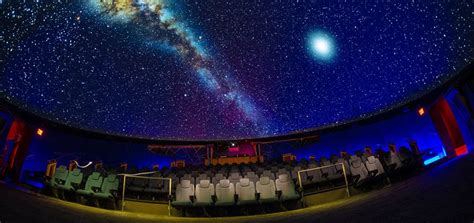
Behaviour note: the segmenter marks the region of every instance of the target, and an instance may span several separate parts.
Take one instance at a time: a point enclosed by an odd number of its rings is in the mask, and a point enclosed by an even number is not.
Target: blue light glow
[[[442,158],[444,157],[440,155],[437,155],[437,156],[430,158],[424,161],[424,164],[425,166],[437,161],[441,159]]]
[[[333,39],[329,34],[322,32],[319,31],[314,33],[310,34],[309,41],[308,40],[309,48],[309,49],[312,55],[318,60],[327,62],[332,60],[334,58],[336,49],[335,44]]]

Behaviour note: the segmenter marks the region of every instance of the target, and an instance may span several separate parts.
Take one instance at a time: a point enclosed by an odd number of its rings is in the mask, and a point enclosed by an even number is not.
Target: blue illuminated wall
[[[101,160],[105,166],[112,168],[118,167],[121,162],[128,162],[129,168],[134,166],[140,169],[146,167],[151,168],[152,165],[157,164],[161,167],[165,166],[169,166],[173,158],[155,154],[148,151],[146,144],[107,141],[83,137],[60,132],[52,129],[45,129],[44,135],[42,137],[35,135],[30,146],[29,153],[24,164],[23,170],[38,171],[45,171],[47,160],[56,159],[60,165],[67,165],[70,160],[77,160],[85,164],[89,161]]]
[[[395,143],[398,148],[405,146],[409,148],[410,139],[418,142],[419,147],[422,152],[430,150],[434,153],[443,153],[442,147],[442,143],[433,125],[429,115],[419,116],[416,111],[410,111],[395,116],[389,119],[344,130],[322,134],[318,142],[302,146],[294,143],[281,143],[277,145],[267,146],[264,148],[271,148],[280,152],[268,153],[270,159],[281,159],[280,153],[292,153],[296,155],[298,159],[304,158],[308,159],[309,156],[314,155],[318,159],[322,156],[329,157],[333,154],[339,155],[339,151],[346,151],[353,155],[358,150],[362,151],[366,146],[370,146],[374,150],[381,147],[384,151],[388,151],[388,144]]]

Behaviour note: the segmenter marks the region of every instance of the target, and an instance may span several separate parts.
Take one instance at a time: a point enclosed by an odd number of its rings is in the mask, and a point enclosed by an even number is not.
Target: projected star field
[[[0,33],[0,94],[4,100],[47,119],[78,128],[115,135],[155,139],[190,140],[213,140],[249,138],[281,135],[337,125],[383,112],[411,101],[455,76],[473,60],[473,8],[470,2],[447,1],[433,2],[422,1],[379,3],[354,3],[331,1],[182,1],[160,0],[86,0],[82,1],[34,1],[30,2],[6,1],[0,3],[1,26]]]

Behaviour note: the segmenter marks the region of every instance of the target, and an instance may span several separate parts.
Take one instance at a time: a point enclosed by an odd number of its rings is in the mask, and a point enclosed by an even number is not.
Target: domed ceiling
[[[82,1],[0,1],[0,64],[1,68],[0,93],[4,100],[47,119],[78,128],[115,135],[155,139],[202,140],[237,139],[280,135],[337,125],[357,119],[366,118],[408,102],[447,81],[473,60],[473,5],[468,1],[396,1],[387,3],[320,1],[183,1],[161,0],[90,0]]]

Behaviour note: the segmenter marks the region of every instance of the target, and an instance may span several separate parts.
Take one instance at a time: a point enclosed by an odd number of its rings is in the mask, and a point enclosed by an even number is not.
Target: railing
[[[153,174],[158,172],[154,171],[151,171],[153,172],[146,172],[134,174],[120,174],[118,175],[123,176],[122,195],[122,197],[121,210],[124,211],[125,205],[125,193],[127,184],[126,183],[127,178],[136,178],[140,179],[157,180],[166,180],[169,182],[168,195],[169,196],[173,195],[172,194],[172,179],[170,178],[156,177],[148,177],[143,175],[148,175]],[[171,202],[168,198],[168,215],[171,215]]]
[[[345,182],[346,192],[348,197],[350,197],[349,185],[348,181],[345,166],[344,167],[343,163],[335,163],[337,164],[333,164],[320,167],[313,168],[307,169],[302,170],[298,171],[298,182],[302,195],[302,199],[304,196],[304,192],[301,178],[301,174],[304,172],[315,171],[313,170],[318,170],[331,167],[335,168],[337,165],[341,165],[342,166],[343,174]]]

